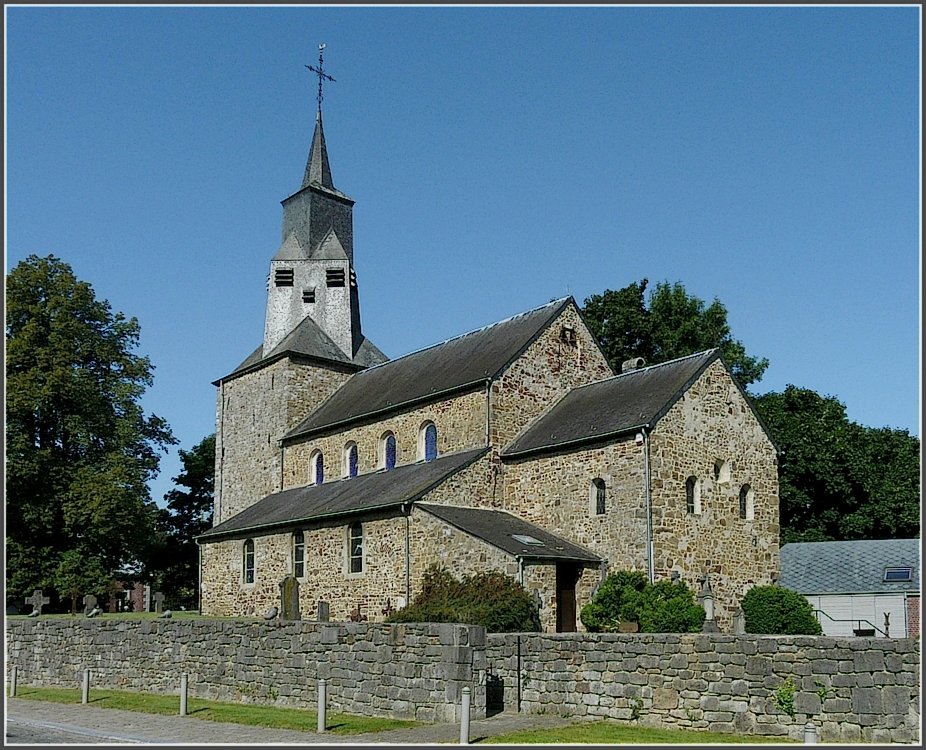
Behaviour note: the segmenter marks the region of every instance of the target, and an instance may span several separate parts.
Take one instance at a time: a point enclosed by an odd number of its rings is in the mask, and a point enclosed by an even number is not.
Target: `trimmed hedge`
[[[705,610],[696,603],[694,594],[683,581],[662,580],[650,585],[644,573],[637,571],[619,571],[608,576],[602,583],[592,600],[582,609],[580,617],[583,624],[589,632],[618,632],[621,622],[638,622],[640,632],[660,633],[677,632],[700,632],[705,618]]]
[[[744,615],[746,632],[754,634],[797,635],[818,635],[822,633],[821,625],[814,616],[812,608],[807,598],[795,591],[783,587],[766,585],[752,587],[743,598],[741,605]]]

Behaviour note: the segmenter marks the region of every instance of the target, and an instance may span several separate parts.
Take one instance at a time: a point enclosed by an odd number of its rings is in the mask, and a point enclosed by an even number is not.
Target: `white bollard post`
[[[462,689],[462,696],[461,719],[459,744],[469,744],[470,712],[471,690],[468,686]]]
[[[804,744],[817,744],[817,728],[812,722],[808,721],[804,727]]]
[[[9,693],[10,697],[16,697],[17,687],[18,667],[15,665],[11,666],[10,679],[10,691]]]
[[[187,716],[188,702],[188,677],[187,673],[181,673],[180,694],[180,716]]]
[[[82,690],[82,696],[81,703],[86,705],[89,701],[90,673],[90,669],[86,669],[83,671]]]
[[[317,722],[317,733],[323,733],[326,731],[326,715],[327,693],[326,679],[318,679],[318,699]]]

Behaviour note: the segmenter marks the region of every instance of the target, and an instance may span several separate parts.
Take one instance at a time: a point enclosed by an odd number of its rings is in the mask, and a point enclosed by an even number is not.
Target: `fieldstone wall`
[[[840,638],[796,636],[744,636],[677,634],[489,634],[485,653],[491,681],[503,692],[505,710],[636,721],[642,725],[788,737],[802,740],[804,725],[811,716],[823,741],[862,742],[917,742],[919,735],[919,642],[912,639]],[[793,717],[776,707],[775,693],[789,678],[795,685]]]
[[[174,621],[165,620],[7,619],[7,668],[17,665],[19,685],[78,686],[83,668],[92,669],[92,687],[177,694],[181,672],[189,673],[191,696],[315,709],[318,678],[329,680],[329,708],[359,714],[436,721],[457,721],[463,686],[473,688],[472,717],[500,711],[608,718],[655,726],[786,737],[800,741],[809,716],[819,729],[821,741],[915,743],[919,740],[920,656],[918,639],[682,634],[486,634],[482,628],[456,624],[278,623],[209,620]],[[777,706],[775,698],[789,680],[795,685],[793,717]]]
[[[181,673],[188,673],[191,697],[316,709],[318,678],[328,680],[328,710],[367,715],[444,722],[458,721],[463,686],[473,687],[473,718],[484,715],[484,687],[477,685],[476,673],[484,671],[485,630],[474,626],[447,624],[388,624],[295,622],[284,624],[204,620],[188,621],[77,620],[7,621],[7,667],[17,664],[19,685],[78,687],[83,669],[92,669],[91,687],[178,694]]]

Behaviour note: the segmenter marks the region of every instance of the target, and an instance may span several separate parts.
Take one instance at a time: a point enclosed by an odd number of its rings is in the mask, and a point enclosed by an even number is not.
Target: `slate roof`
[[[229,374],[223,380],[237,376],[255,367],[279,358],[288,353],[292,353],[360,368],[367,367],[385,362],[389,359],[364,336],[354,357],[350,360],[326,333],[310,318],[306,317],[269,353],[264,357],[262,344]],[[212,384],[216,385],[221,381],[216,381]]]
[[[499,374],[570,304],[575,304],[570,296],[494,324],[359,372],[285,436],[284,440],[330,430],[378,414],[391,411],[443,394],[474,387]]]
[[[382,470],[344,479],[289,489],[266,496],[258,502],[199,536],[199,540],[207,542],[230,536],[239,536],[250,532],[268,533],[274,529],[335,516],[342,516],[401,506],[405,503],[418,499],[446,479],[467,466],[486,453],[486,447],[442,456],[432,461],[399,466],[389,471]]]
[[[571,390],[523,430],[502,452],[502,457],[514,457],[556,449],[616,436],[655,424],[704,370],[710,364],[721,355],[717,348],[672,361],[635,370]]]
[[[481,539],[513,556],[528,559],[552,559],[600,562],[601,557],[506,511],[424,503],[418,503],[417,507],[473,536]],[[529,543],[516,539],[514,535],[529,536],[541,544]]]
[[[889,539],[885,540],[869,540],[793,543],[783,545],[780,550],[780,585],[803,594],[840,594],[918,592],[920,588],[920,539]],[[884,582],[884,572],[887,567],[912,567],[912,580],[908,582]]]

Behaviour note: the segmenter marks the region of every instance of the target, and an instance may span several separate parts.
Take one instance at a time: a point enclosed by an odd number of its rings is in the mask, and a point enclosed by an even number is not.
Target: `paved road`
[[[182,744],[250,744],[269,745],[292,744],[381,744],[398,745],[444,743],[459,743],[459,724],[441,724],[369,734],[346,736],[254,727],[201,720],[191,717],[167,716],[98,708],[91,705],[58,704],[20,699],[8,699],[6,723],[6,745],[43,744],[149,744],[159,745]],[[566,725],[575,721],[547,715],[500,714],[489,719],[471,721],[470,741],[474,742],[517,730]]]

